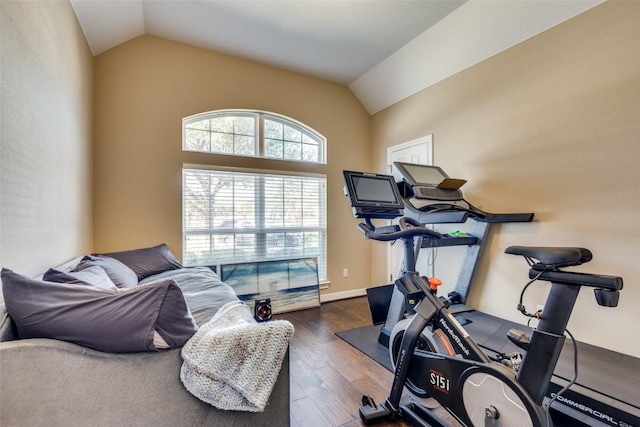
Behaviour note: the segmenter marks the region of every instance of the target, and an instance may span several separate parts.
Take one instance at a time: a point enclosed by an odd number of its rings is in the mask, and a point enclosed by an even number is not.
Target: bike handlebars
[[[417,220],[407,217],[402,217],[399,221],[400,230],[396,231],[381,233],[376,231],[376,227],[367,219],[367,223],[359,223],[358,228],[365,236],[367,238],[379,241],[393,241],[406,238],[421,237],[432,239],[441,239],[442,235],[435,231],[429,229]]]
[[[612,307],[618,306],[619,292],[623,287],[623,281],[621,277],[566,271],[560,270],[560,268],[580,265],[590,261],[593,255],[588,249],[577,247],[537,247],[511,246],[506,249],[505,253],[524,256],[530,266],[529,279],[548,281],[554,284],[569,285],[586,286],[594,288],[595,295],[598,305]]]
[[[618,291],[623,289],[623,279],[620,277],[596,274],[575,272],[559,271],[561,270],[551,271],[546,271],[535,268],[531,268],[528,275],[531,279],[536,278],[540,280],[563,284],[584,286],[605,289],[613,291]]]
[[[560,268],[581,265],[588,262],[592,259],[592,253],[587,249],[579,247],[541,247],[509,246],[504,253],[524,256],[529,262],[530,266],[529,277],[561,284],[586,286],[617,291],[623,289],[623,281],[621,277],[575,272],[562,271]]]

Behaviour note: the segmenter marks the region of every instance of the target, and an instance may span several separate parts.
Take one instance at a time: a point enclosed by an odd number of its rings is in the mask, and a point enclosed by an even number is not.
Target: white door
[[[387,148],[387,173],[395,175],[396,180],[401,180],[401,175],[394,169],[392,165],[394,161],[429,165],[433,165],[433,135],[427,135],[427,136]],[[390,279],[389,283],[393,283],[396,278],[402,258],[402,244],[395,244],[388,247],[387,256],[387,276]],[[418,260],[417,268],[420,273],[429,277],[432,275],[432,267],[425,249]]]

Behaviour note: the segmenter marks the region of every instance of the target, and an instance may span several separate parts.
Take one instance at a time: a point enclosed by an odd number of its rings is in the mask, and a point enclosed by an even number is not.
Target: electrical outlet
[[[343,278],[347,278],[349,274],[348,268],[344,268],[343,271]]]

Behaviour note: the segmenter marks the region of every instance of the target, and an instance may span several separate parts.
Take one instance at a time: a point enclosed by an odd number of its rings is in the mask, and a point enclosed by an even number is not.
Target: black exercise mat
[[[360,351],[386,368],[390,371],[393,371],[389,355],[388,349],[377,341],[381,329],[383,325],[371,325],[362,327],[335,333],[336,335]]]
[[[336,333],[336,335],[363,353],[389,370],[393,371],[387,347],[377,342],[378,338],[383,325],[370,325]],[[455,317],[464,316],[465,328],[471,326],[470,334],[475,338],[477,333],[482,339],[480,344],[486,344],[499,328],[502,324],[500,323],[496,324],[492,322],[475,322],[477,319],[477,312],[459,314]],[[506,338],[506,331],[504,337],[498,348],[502,347]],[[507,343],[517,349],[511,342]]]
[[[500,351],[516,351],[519,349],[506,339],[506,331],[502,331],[505,322],[479,312],[464,312],[456,315],[456,316],[475,340],[487,350],[491,349],[495,352]],[[370,325],[336,333],[336,335],[351,345],[389,370],[393,371],[387,347],[378,343],[378,339],[382,325]],[[518,324],[509,324],[512,327]],[[495,334],[498,330],[501,334]]]

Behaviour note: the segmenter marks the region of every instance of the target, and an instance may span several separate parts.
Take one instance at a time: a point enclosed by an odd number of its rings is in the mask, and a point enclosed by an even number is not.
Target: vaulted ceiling
[[[252,60],[342,84],[348,85],[369,112],[373,114],[443,79],[544,31],[598,4],[604,0],[567,0],[560,2],[521,0],[484,1],[480,0],[200,0],[70,0],[94,56],[144,33]]]

